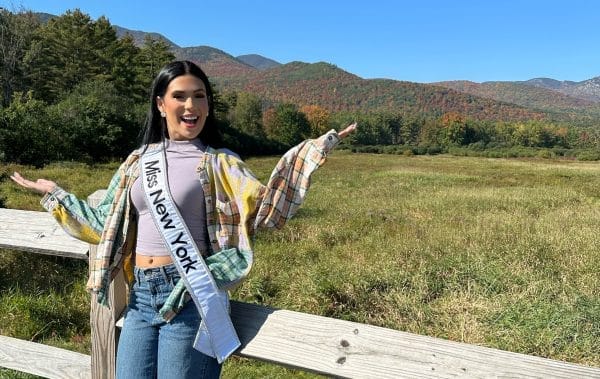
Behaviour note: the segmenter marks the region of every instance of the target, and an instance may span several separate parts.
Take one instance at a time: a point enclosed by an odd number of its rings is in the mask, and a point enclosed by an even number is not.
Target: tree
[[[417,145],[419,137],[420,131],[424,122],[425,121],[414,118],[408,118],[404,117],[398,133],[398,143],[408,145]]]
[[[0,75],[1,91],[0,98],[2,106],[8,106],[15,91],[21,91],[25,88],[24,77],[24,65],[27,58],[31,58],[31,53],[28,57],[27,53],[30,49],[34,31],[39,27],[39,21],[32,12],[24,12],[12,13],[5,9],[0,9]]]
[[[147,92],[151,87],[152,82],[162,67],[176,58],[171,51],[171,47],[164,40],[153,37],[149,35],[145,35],[144,42],[139,51],[139,54],[137,58],[137,81],[138,87],[143,89]]]
[[[77,86],[62,100],[49,109],[52,118],[59,120],[58,130],[68,147],[65,157],[69,159],[97,161],[115,157],[122,158],[136,146],[143,115],[137,112],[132,99],[128,96],[119,92],[111,82],[99,80],[81,83]]]
[[[268,138],[271,138],[274,132],[276,122],[276,111],[274,107],[268,107],[263,113],[263,125]]]
[[[137,60],[140,50],[135,44],[134,40],[129,34],[117,40],[111,48],[112,52],[111,65],[111,71],[107,78],[107,80],[112,82],[117,90],[123,93],[130,93],[135,100],[139,102],[143,102],[147,101],[147,88],[142,87],[138,80],[137,75],[138,69],[137,64]]]
[[[228,121],[230,109],[234,107],[237,100],[237,92],[231,92],[221,93],[215,85],[211,81],[211,85],[213,92],[213,110],[216,118],[223,121]]]
[[[36,52],[30,61],[28,67],[28,75],[35,97],[50,103],[57,103],[63,95],[68,93],[80,83],[96,80],[114,82],[116,88],[122,91],[136,91],[134,79],[137,75],[136,71],[138,49],[133,46],[131,39],[119,40],[114,29],[106,18],[101,17],[96,21],[92,21],[89,16],[78,10],[68,11],[63,15],[52,19],[46,24],[37,29],[30,50]]]
[[[94,39],[94,32],[92,22],[89,17],[78,10],[68,11],[62,16],[51,19],[36,31],[34,48],[41,50],[30,62],[29,75],[36,98],[52,103],[56,102],[61,94],[67,92],[81,82],[95,76],[102,68],[96,65],[95,54],[92,47],[97,43]]]
[[[385,112],[387,113],[381,113],[380,116],[381,123],[386,125],[385,129],[389,135],[385,137],[390,139],[385,143],[398,144],[402,144],[403,140],[401,134],[403,123],[403,119],[402,115]]]
[[[9,162],[34,165],[39,167],[53,160],[64,159],[63,152],[67,151],[66,146],[57,129],[58,122],[48,112],[47,106],[44,102],[33,99],[31,92],[25,94],[16,92],[9,106],[5,108],[0,108],[0,159]]]
[[[418,144],[426,146],[439,145],[441,137],[440,136],[442,128],[441,128],[439,123],[433,120],[425,120],[420,130],[419,140]]]
[[[491,141],[496,144],[505,145],[509,146],[518,144],[514,137],[517,127],[515,124],[504,122],[497,122],[493,129]]]
[[[289,103],[283,103],[276,106],[272,115],[270,113],[266,121],[265,126],[266,132],[268,137],[278,142],[287,147],[291,147],[305,139],[310,135],[310,125],[304,114],[299,111],[296,105]]]
[[[311,132],[310,133],[311,137],[317,137],[327,132],[331,128],[330,123],[330,112],[326,109],[318,105],[306,105],[302,107],[301,106],[300,111],[305,114],[308,121],[310,125]]]
[[[262,102],[260,98],[255,95],[245,92],[239,92],[237,96],[235,104],[231,110],[231,126],[248,135],[259,138],[265,138],[266,136],[262,123]]]
[[[463,145],[466,141],[467,131],[467,127],[466,120],[464,116],[455,112],[450,112],[445,114],[441,118],[441,123],[443,130],[442,142],[446,145]]]

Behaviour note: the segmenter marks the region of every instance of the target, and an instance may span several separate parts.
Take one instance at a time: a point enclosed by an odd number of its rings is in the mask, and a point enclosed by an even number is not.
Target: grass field
[[[441,156],[412,156],[355,154],[340,151],[332,155],[323,169],[316,173],[306,204],[283,230],[259,232],[255,246],[257,260],[249,279],[232,295],[239,300],[392,328],[405,331],[587,365],[600,366],[600,241],[597,231],[600,224],[600,167],[597,163],[543,159],[515,160]],[[0,257],[0,334],[29,339],[89,353],[88,302],[84,289],[86,264],[58,258],[3,251]],[[51,178],[82,197],[106,185],[117,164],[90,167],[78,164],[61,164],[37,170],[13,166],[0,166],[0,206],[39,210],[39,197],[24,192],[9,183],[8,173],[18,168],[27,176]],[[224,367],[223,378],[308,376],[312,375],[234,358]],[[277,158],[249,159],[248,164],[261,179],[266,180]],[[25,277],[20,268],[25,263],[40,274]],[[0,370],[0,377],[30,377]]]

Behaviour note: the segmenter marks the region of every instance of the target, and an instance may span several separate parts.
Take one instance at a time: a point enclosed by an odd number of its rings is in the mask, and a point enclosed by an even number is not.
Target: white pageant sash
[[[217,359],[221,363],[228,357],[241,345],[230,318],[228,310],[228,300],[226,291],[219,290],[172,198],[168,184],[166,164],[166,159],[163,148],[152,151],[146,151],[141,158],[141,177],[147,203],[152,214],[154,221],[168,248],[175,264],[202,318],[201,324],[194,343],[194,348]]]

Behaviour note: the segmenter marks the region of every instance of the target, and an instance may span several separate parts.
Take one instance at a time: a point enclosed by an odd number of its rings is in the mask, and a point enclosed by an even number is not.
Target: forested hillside
[[[275,61],[256,54],[249,54],[245,55],[238,56],[235,58],[251,66],[260,70],[264,70],[282,65],[280,63]]]
[[[595,159],[600,142],[600,113],[597,103],[562,94],[551,89],[516,83],[473,83],[457,82],[426,84],[380,79],[363,79],[332,64],[295,62],[279,64],[262,57],[236,57],[211,46],[180,47],[158,34],[124,29],[113,25],[105,17],[94,20],[77,10],[57,16],[35,14],[23,11],[16,14],[2,8],[0,12],[0,42],[3,53],[0,64],[0,160],[40,165],[57,160],[81,160],[93,162],[121,158],[139,143],[138,134],[144,122],[148,93],[153,77],[165,63],[177,58],[195,61],[207,72],[216,89],[215,105],[225,145],[244,155],[268,154],[282,151],[306,138],[315,137],[332,128],[338,129],[352,121],[359,122],[359,130],[344,143],[357,151],[368,145],[377,145],[376,151],[423,153],[444,152],[464,148],[474,151],[503,148],[553,149],[550,155],[570,155]]]
[[[568,95],[556,90],[550,89],[546,87],[532,85],[527,82],[491,82],[477,83],[465,81],[453,81],[436,83],[434,84],[452,89],[464,93],[508,103],[519,105],[527,108],[549,113],[556,115],[557,118],[567,120],[583,120],[586,116],[597,118],[600,113],[600,103]]]
[[[366,80],[344,71],[333,65],[323,62],[312,64],[293,62],[269,70],[242,75],[230,75],[214,74],[215,81],[222,89],[250,92],[274,101],[285,101],[303,105],[319,105],[333,112],[340,111],[382,111],[399,113],[427,118],[438,117],[448,112],[457,112],[478,120],[487,120],[522,121],[534,119],[544,119],[546,114],[515,105],[467,95],[440,87],[431,85],[380,79]]]
[[[600,77],[595,77],[580,82],[568,81],[562,81],[546,78],[537,78],[528,80],[524,82],[515,82],[554,90],[570,96],[594,102],[600,102]]]

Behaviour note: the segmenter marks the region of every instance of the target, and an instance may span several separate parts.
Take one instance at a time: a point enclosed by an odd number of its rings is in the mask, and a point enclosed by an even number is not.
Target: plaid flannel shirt
[[[327,155],[339,142],[338,134],[333,130],[318,138],[305,141],[288,151],[280,160],[273,171],[266,186],[260,183],[244,162],[227,150],[208,148],[197,166],[197,172],[205,197],[208,232],[211,250],[205,260],[219,288],[229,289],[241,282],[248,274],[253,261],[252,237],[258,228],[280,228],[293,216],[303,201],[309,188],[311,174],[324,163]],[[130,284],[133,280],[133,268],[132,261],[135,242],[136,223],[132,216],[129,192],[134,181],[139,175],[139,164],[140,150],[135,150],[121,165],[111,180],[104,198],[94,207],[58,187],[44,197],[41,203],[54,217],[67,233],[74,237],[98,246],[96,255],[92,261],[87,288],[98,293],[98,301],[107,306],[108,286],[119,270],[124,269],[126,278]],[[185,297],[184,281],[179,281],[161,312],[167,320],[183,305]],[[159,147],[150,145],[150,150]]]

